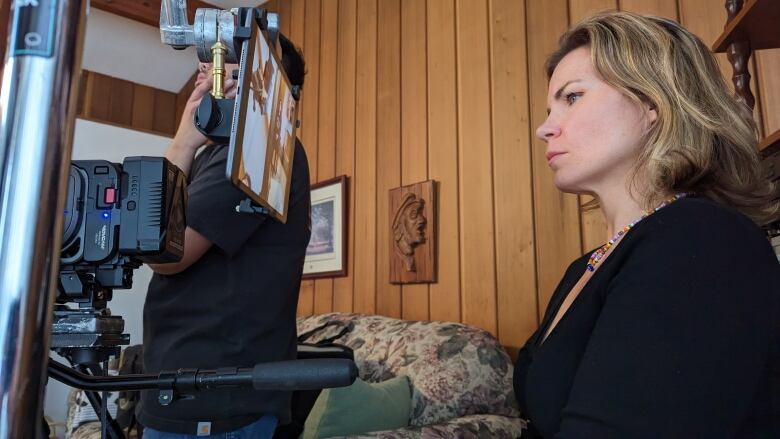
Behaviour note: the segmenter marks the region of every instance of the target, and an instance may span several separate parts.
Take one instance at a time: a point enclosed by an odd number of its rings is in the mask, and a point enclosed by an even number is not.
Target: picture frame
[[[311,188],[311,236],[306,252],[302,279],[308,279],[342,277],[347,275],[347,269],[348,207],[347,175],[342,175],[334,178],[313,184]]]

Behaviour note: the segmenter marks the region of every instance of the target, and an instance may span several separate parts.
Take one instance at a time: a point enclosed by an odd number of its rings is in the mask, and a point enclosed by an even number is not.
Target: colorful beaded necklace
[[[604,245],[595,251],[593,253],[588,260],[587,269],[592,272],[595,270],[595,265],[601,260],[611,247],[615,245],[624,235],[638,223],[648,216],[679,199],[687,196],[687,193],[677,193],[671,198],[662,202],[654,209],[646,211],[643,215],[626,226]]]

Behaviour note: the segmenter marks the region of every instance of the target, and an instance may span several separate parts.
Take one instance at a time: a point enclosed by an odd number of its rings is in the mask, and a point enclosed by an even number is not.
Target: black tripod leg
[[[109,414],[107,408],[107,401],[99,395],[99,393],[85,390],[84,392],[88,399],[96,414],[100,416],[102,437],[108,437],[111,439],[124,439],[124,434],[121,428],[116,421]],[[95,371],[100,369],[99,366],[97,368],[91,367],[89,368],[83,365],[78,365],[77,368],[83,373],[90,373],[95,375]]]

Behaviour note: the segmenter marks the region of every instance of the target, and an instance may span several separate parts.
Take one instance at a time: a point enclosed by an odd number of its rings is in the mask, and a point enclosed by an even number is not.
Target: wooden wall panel
[[[427,119],[427,90],[426,35],[427,31],[426,12],[426,3],[418,0],[402,0],[401,7],[401,87],[401,154],[402,172],[401,185],[408,185],[427,180],[428,156]],[[402,318],[412,320],[427,320],[429,316],[429,293],[427,284],[406,284],[401,287]]]
[[[533,196],[531,166],[527,58],[526,51],[525,2],[513,0],[492,0],[491,62],[494,165],[493,163],[496,235],[496,265],[498,334],[500,342],[516,351],[522,342],[534,332],[537,326],[537,307],[533,221]]]
[[[533,178],[537,284],[538,290],[538,313],[542,316],[552,294],[565,270],[574,259],[581,254],[581,242],[579,204],[576,196],[562,193],[553,185],[553,176],[545,157],[546,144],[533,136],[531,145]],[[528,53],[531,133],[544,122],[546,115],[548,82],[544,71],[544,64],[548,55],[555,49],[559,37],[567,28],[567,0],[552,0],[544,3],[533,1],[527,3],[527,17]]]
[[[668,18],[674,20],[678,20],[677,0],[619,0],[620,10],[642,14],[653,15]]]
[[[758,97],[762,110],[762,123],[766,137],[780,129],[780,49],[769,49],[755,52],[759,89],[760,92]]]
[[[400,186],[401,180],[401,138],[401,104],[400,100],[401,90],[400,78],[401,54],[401,4],[399,0],[380,0],[378,4],[377,67],[377,187],[377,251],[376,264],[377,288],[376,305],[378,314],[401,318],[401,297],[400,286],[389,284],[389,252],[391,251],[389,229],[389,189]]]
[[[496,297],[492,168],[491,104],[490,99],[489,14],[487,2],[465,0],[457,0],[457,33],[458,87],[460,91],[458,97],[459,119],[458,123],[459,147],[459,189],[461,257],[461,293],[463,322],[491,331],[496,330]]]
[[[616,0],[569,0],[569,21],[572,26],[581,20],[595,13],[607,10],[613,10],[617,8]]]
[[[355,111],[356,95],[356,35],[357,5],[356,0],[339,0],[338,13],[338,58],[337,76],[336,147],[336,175],[349,175],[348,181],[347,231],[347,276],[334,279],[334,299],[333,310],[339,312],[352,312],[353,308],[354,245],[355,203],[355,186],[353,177],[355,169],[355,125],[356,115]]]
[[[81,72],[77,117],[130,129],[148,132],[153,134],[171,137],[175,134],[176,125],[181,111],[177,107],[177,94],[101,74],[85,70]]]
[[[428,177],[438,182],[438,247],[437,276],[438,282],[430,285],[430,320],[461,321],[459,211],[458,188],[458,117],[457,86],[455,0],[439,0],[427,2],[428,55],[427,60],[428,94]]]
[[[352,179],[354,191],[351,196],[355,201],[355,236],[353,257],[354,263],[354,311],[358,313],[371,314],[376,313],[377,268],[376,264],[377,252],[377,203],[382,203],[383,199],[377,191],[377,111],[376,104],[377,82],[377,0],[360,0],[357,5],[356,83],[355,160],[355,171]]]
[[[336,141],[336,114],[335,110],[337,102],[337,74],[338,58],[337,41],[338,19],[338,0],[322,0],[321,15],[321,21],[320,52],[322,61],[319,71],[319,113],[318,136],[317,181],[323,181],[335,177]],[[314,302],[314,313],[319,314],[333,311],[333,279],[315,279]]]
[[[301,96],[301,132],[300,137],[307,154],[310,173],[310,182],[318,181],[317,169],[318,145],[319,86],[320,82],[319,68],[320,62],[320,19],[321,5],[320,0],[306,0],[304,6],[303,48],[306,64],[307,74]],[[314,314],[314,298],[315,284],[313,280],[302,282],[301,292],[299,296],[299,314],[304,315]]]

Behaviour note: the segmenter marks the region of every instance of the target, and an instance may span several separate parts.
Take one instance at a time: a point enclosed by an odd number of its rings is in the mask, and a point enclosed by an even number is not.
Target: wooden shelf
[[[765,156],[772,154],[780,150],[780,128],[773,133],[759,142],[758,148],[761,153]]]
[[[743,7],[735,17],[725,26],[724,31],[713,45],[713,52],[725,52],[729,44],[736,40],[750,40],[751,50],[759,50],[780,47],[780,0],[745,0]]]

